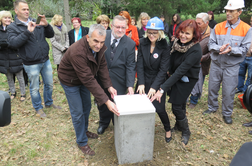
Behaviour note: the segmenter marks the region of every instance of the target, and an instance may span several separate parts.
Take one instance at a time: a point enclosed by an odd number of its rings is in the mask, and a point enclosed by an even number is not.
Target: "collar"
[[[227,20],[225,28],[232,27],[230,28],[234,29],[238,26],[240,22],[240,18],[238,18],[237,22],[231,25]]]
[[[114,39],[116,39],[113,35],[111,30],[111,39],[110,44],[112,44]],[[118,38],[116,44],[115,42],[116,46],[119,44],[119,43],[122,37],[120,38]]]

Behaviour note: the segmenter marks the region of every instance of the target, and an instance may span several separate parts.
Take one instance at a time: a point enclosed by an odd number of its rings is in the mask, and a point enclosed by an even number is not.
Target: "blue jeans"
[[[44,86],[43,94],[44,100],[45,105],[48,106],[52,104],[53,104],[52,94],[53,88],[53,82],[52,67],[49,59],[46,62],[38,64],[30,65],[23,65],[26,72],[28,76],[30,83],[30,93],[33,106],[35,109],[37,111],[43,108],[39,91],[39,76],[41,72],[41,75],[43,80]]]
[[[238,84],[237,89],[240,91],[245,92],[248,86],[249,85],[250,85],[251,78],[252,74],[252,57],[245,57],[244,61],[240,64],[239,74],[238,79]],[[248,75],[245,85],[244,85],[246,73],[247,69],[248,71]]]
[[[200,96],[200,94],[196,94],[195,96],[191,95],[190,98],[190,103],[195,104],[195,106],[198,102],[198,100]],[[203,77],[203,83],[204,85],[205,76],[204,74]]]
[[[65,92],[69,107],[72,119],[72,121],[75,131],[77,140],[76,141],[79,146],[83,146],[87,145],[88,139],[86,135],[87,130],[88,132],[88,127],[89,115],[91,108],[91,102],[90,93],[89,91],[84,85],[74,86],[73,87],[67,86],[61,83],[62,86]]]

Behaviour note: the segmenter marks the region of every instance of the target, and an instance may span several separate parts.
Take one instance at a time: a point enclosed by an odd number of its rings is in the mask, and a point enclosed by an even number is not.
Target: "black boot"
[[[190,129],[189,131],[188,120],[186,116],[183,120],[177,120],[179,126],[181,127],[182,131],[182,139],[181,143],[182,141],[186,146],[188,142],[191,134]]]
[[[179,125],[177,119],[176,122],[174,126],[171,130],[173,132],[178,131],[182,131],[181,127]]]

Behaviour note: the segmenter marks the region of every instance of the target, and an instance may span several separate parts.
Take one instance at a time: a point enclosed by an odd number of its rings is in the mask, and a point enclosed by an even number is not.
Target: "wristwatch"
[[[159,90],[162,95],[164,92],[164,90],[160,88],[160,90]]]

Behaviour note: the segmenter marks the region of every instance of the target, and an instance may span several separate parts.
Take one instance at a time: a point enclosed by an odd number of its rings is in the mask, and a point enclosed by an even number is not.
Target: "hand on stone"
[[[152,88],[151,87],[148,93],[148,97],[150,98],[154,96],[156,92],[156,90]]]
[[[117,108],[115,104],[116,103],[111,102],[113,101],[108,100],[105,104],[106,104],[109,110],[118,116],[120,116],[120,113],[119,113]]]
[[[133,87],[128,87],[128,91],[127,95],[133,95],[134,94],[134,90]]]
[[[136,92],[140,94],[145,94],[145,85],[139,85]]]

